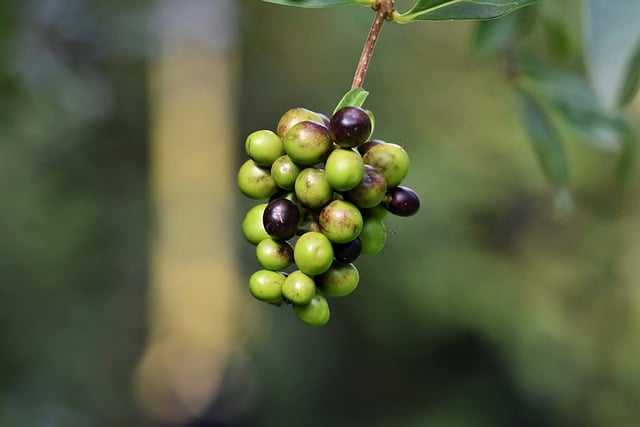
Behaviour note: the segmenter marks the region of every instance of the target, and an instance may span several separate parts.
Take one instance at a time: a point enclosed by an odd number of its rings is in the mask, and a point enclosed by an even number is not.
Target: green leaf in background
[[[353,4],[373,4],[373,0],[369,1],[363,0],[262,0],[266,2],[288,6],[291,6],[307,8],[324,8],[344,5]]]
[[[626,78],[622,88],[618,102],[618,107],[623,107],[629,104],[635,96],[640,88],[640,41],[636,48],[635,54],[632,57],[626,74]]]
[[[523,124],[539,160],[543,171],[547,179],[553,188],[556,209],[560,212],[568,212],[573,205],[569,191],[569,183],[568,162],[560,135],[554,127],[552,121],[547,112],[540,103],[523,88],[519,88],[518,93]]]
[[[581,54],[583,33],[582,35],[583,15],[581,9],[573,0],[557,1],[544,1],[539,4],[540,20],[544,27],[548,46],[550,51],[556,59],[563,61],[569,61]]]
[[[530,89],[546,100],[554,107],[561,119],[571,126],[573,130],[581,135],[595,147],[611,151],[616,151],[622,148],[622,140],[627,127],[624,119],[619,113],[606,109],[602,104],[592,88],[583,77],[575,73],[541,66],[532,62],[525,62],[521,65],[524,75],[521,82],[530,85]]]
[[[473,41],[472,52],[483,57],[488,57],[500,54],[507,50],[515,41],[519,32],[518,21],[516,13],[513,13],[498,19],[492,20],[485,20],[478,22],[475,35]]]
[[[347,92],[342,98],[334,110],[333,114],[342,108],[347,106],[351,106],[362,107],[369,93],[361,87],[357,87]]]
[[[586,0],[585,7],[585,39],[587,67],[597,93],[604,102],[606,106],[611,108],[623,104],[629,97],[631,92],[625,90],[628,81],[637,81],[637,67],[632,66],[633,59],[637,57],[638,46],[640,41],[640,0]],[[635,76],[627,75],[635,70]]]
[[[394,19],[396,22],[403,23],[420,20],[457,20],[480,19],[489,19],[498,17],[507,14],[525,6],[533,4],[538,0],[418,0],[410,10],[404,13],[394,13]]]

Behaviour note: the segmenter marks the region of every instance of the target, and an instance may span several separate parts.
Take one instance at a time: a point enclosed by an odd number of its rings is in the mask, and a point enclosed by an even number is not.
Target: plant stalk
[[[394,11],[394,0],[376,0],[373,8],[377,11],[361,54],[351,88],[362,87],[372,54],[382,26],[386,20],[390,20]]]

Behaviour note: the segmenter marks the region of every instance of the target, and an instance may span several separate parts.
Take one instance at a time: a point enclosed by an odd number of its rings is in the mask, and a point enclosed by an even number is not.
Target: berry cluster
[[[359,274],[352,262],[361,254],[368,255],[380,252],[386,241],[386,230],[382,220],[387,212],[402,216],[411,216],[419,210],[420,200],[413,190],[399,185],[409,171],[409,157],[401,146],[370,138],[372,123],[369,115],[363,108],[348,106],[337,111],[331,119],[303,108],[292,108],[281,117],[275,133],[269,130],[258,130],[248,136],[244,147],[250,159],[240,167],[237,178],[239,188],[244,195],[254,199],[269,199],[268,203],[258,204],[248,211],[241,225],[245,239],[256,246],[256,257],[263,269],[256,271],[249,279],[249,290],[256,299],[277,305],[290,302],[299,319],[310,325],[324,325],[330,318],[329,306],[323,295],[335,297],[350,294],[358,286]],[[283,271],[294,264],[297,269],[288,273]]]

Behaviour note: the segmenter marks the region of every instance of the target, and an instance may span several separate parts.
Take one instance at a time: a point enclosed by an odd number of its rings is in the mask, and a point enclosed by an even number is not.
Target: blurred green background
[[[376,114],[375,137],[405,146],[413,164],[405,183],[422,195],[422,210],[411,218],[387,218],[388,242],[382,253],[357,260],[362,281],[354,295],[330,301],[332,319],[318,330],[301,324],[287,307],[270,307],[246,297],[246,279],[258,267],[253,246],[245,242],[238,228],[244,212],[254,204],[235,190],[235,170],[244,160],[244,136],[256,129],[274,129],[281,113],[297,105],[329,114],[349,85],[373,14],[361,7],[314,10],[286,8],[255,1],[186,2],[33,0],[0,3],[0,410],[0,426],[284,426],[635,426],[640,418],[640,233],[637,173],[622,190],[613,177],[617,156],[575,141],[567,145],[575,210],[568,216],[555,214],[551,194],[519,120],[513,88],[504,75],[501,62],[471,54],[474,23],[389,24],[384,27],[364,86],[371,93],[365,106]],[[149,410],[132,386],[139,361],[149,341],[152,280],[150,256],[157,231],[150,129],[155,99],[149,71],[155,64],[173,18],[231,66],[230,99],[212,91],[209,96],[231,111],[232,140],[213,140],[209,143],[234,148],[229,170],[216,171],[216,183],[200,182],[220,205],[220,219],[234,231],[230,240],[208,235],[218,253],[235,255],[235,281],[210,277],[212,297],[230,287],[243,296],[231,302],[230,354],[221,368],[222,378],[206,406],[171,419]],[[640,112],[637,101],[630,109],[636,120]],[[211,27],[188,26],[192,18]]]

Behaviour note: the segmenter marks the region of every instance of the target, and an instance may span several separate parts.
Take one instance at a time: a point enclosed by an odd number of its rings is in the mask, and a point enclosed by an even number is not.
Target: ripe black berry
[[[358,258],[361,252],[362,247],[361,240],[357,238],[350,242],[339,244],[341,243],[333,243],[334,257],[337,262],[344,263],[348,263],[352,262]]]
[[[399,186],[388,191],[387,195],[384,202],[386,208],[393,214],[400,216],[410,216],[415,214],[419,210],[420,204],[420,200],[418,196],[414,191],[407,187]]]
[[[355,147],[367,140],[372,130],[372,125],[369,116],[364,109],[357,107],[349,106],[341,109],[334,114],[329,123],[329,132],[332,140],[343,148],[348,148]]]
[[[297,230],[300,219],[300,214],[296,204],[287,199],[280,198],[270,202],[265,209],[263,216],[263,224],[267,233],[275,239],[286,240],[294,236]]]

